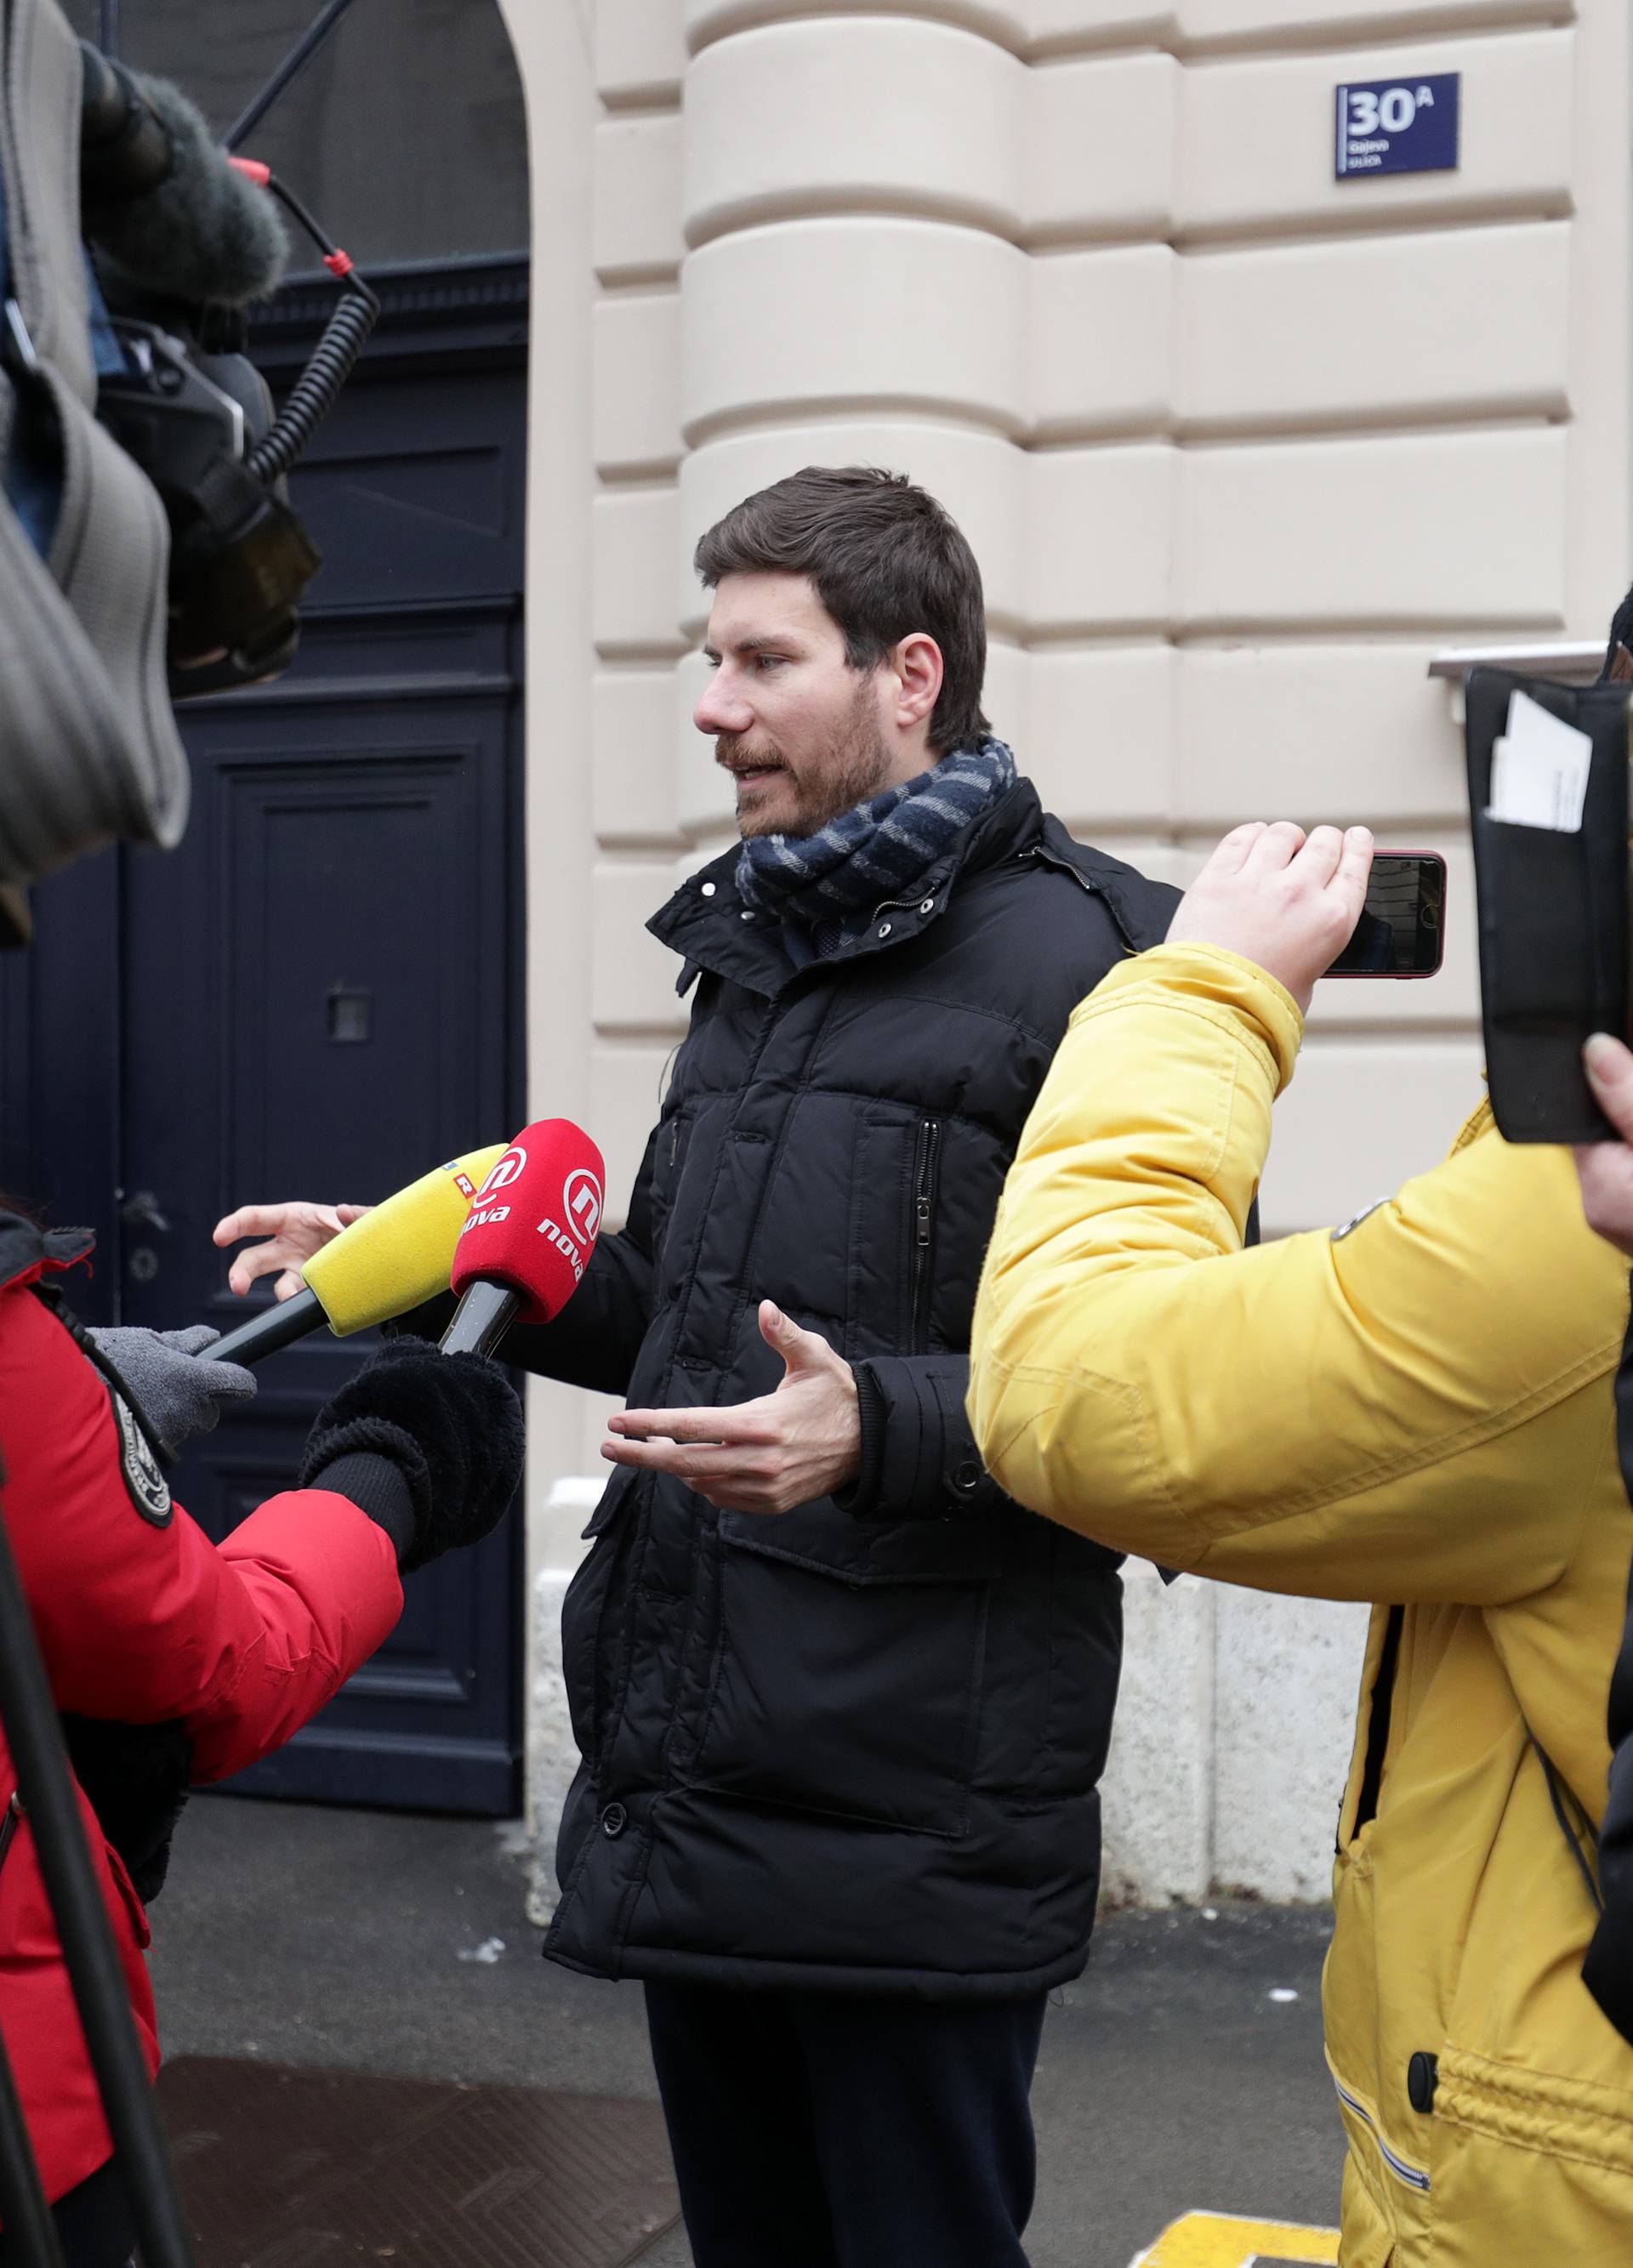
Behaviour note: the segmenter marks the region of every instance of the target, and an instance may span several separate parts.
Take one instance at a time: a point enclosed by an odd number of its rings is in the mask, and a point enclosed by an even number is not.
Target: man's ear
[[[944,664],[938,644],[927,633],[913,633],[897,644],[887,664],[897,683],[893,718],[899,729],[910,731],[928,721],[939,697],[944,677]]]

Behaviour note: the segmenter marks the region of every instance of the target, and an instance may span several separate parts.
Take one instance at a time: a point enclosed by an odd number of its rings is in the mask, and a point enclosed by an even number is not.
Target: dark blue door
[[[297,666],[278,685],[188,706],[182,718],[193,769],[194,814],[178,851],[109,853],[38,892],[39,952],[5,974],[1,1064],[22,1079],[6,1091],[4,1180],[62,1220],[90,1219],[100,1232],[101,1262],[82,1310],[158,1326],[241,1319],[209,1233],[221,1213],[250,1198],[375,1199],[458,1151],[508,1137],[522,1115],[522,832],[520,602],[525,427],[524,269],[495,264],[478,325],[459,321],[460,292],[417,276],[294,483],[295,501],[325,554]],[[519,1799],[521,1538],[515,1521],[486,1544],[411,1579],[400,1630],[314,1726],[236,1785],[266,1793],[508,1814]],[[218,1535],[291,1479],[311,1417],[367,1347],[321,1334],[262,1364],[257,1401],[188,1452],[174,1483],[181,1502]],[[293,357],[303,338],[299,306],[279,315],[270,353]]]

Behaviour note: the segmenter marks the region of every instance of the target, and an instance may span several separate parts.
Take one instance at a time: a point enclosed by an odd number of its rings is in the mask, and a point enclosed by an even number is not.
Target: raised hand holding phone
[[[1318,827],[1308,835],[1293,821],[1252,822],[1233,829],[1218,845],[1176,910],[1167,940],[1221,946],[1259,965],[1282,984],[1303,1012],[1307,1012],[1315,981],[1328,969],[1353,933],[1363,910],[1373,855],[1373,836],[1364,828]]]

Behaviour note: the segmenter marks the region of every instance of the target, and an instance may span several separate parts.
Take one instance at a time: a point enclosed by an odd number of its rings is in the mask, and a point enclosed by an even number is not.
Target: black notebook
[[[1482,1013],[1490,1098],[1497,1127],[1511,1142],[1563,1144],[1612,1138],[1581,1068],[1582,1043],[1595,1029],[1629,1037],[1629,690],[1625,683],[1573,688],[1482,666],[1467,679],[1466,736],[1477,897]]]

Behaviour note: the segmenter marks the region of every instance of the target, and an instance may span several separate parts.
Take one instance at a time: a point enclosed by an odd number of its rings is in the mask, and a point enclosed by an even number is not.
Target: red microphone
[[[440,1343],[442,1351],[488,1353],[515,1318],[535,1325],[553,1320],[575,1292],[593,1252],[603,1211],[605,1168],[599,1148],[572,1122],[558,1119],[536,1122],[523,1130],[491,1168],[472,1201],[468,1219],[455,1247],[450,1282],[461,1302]]]

